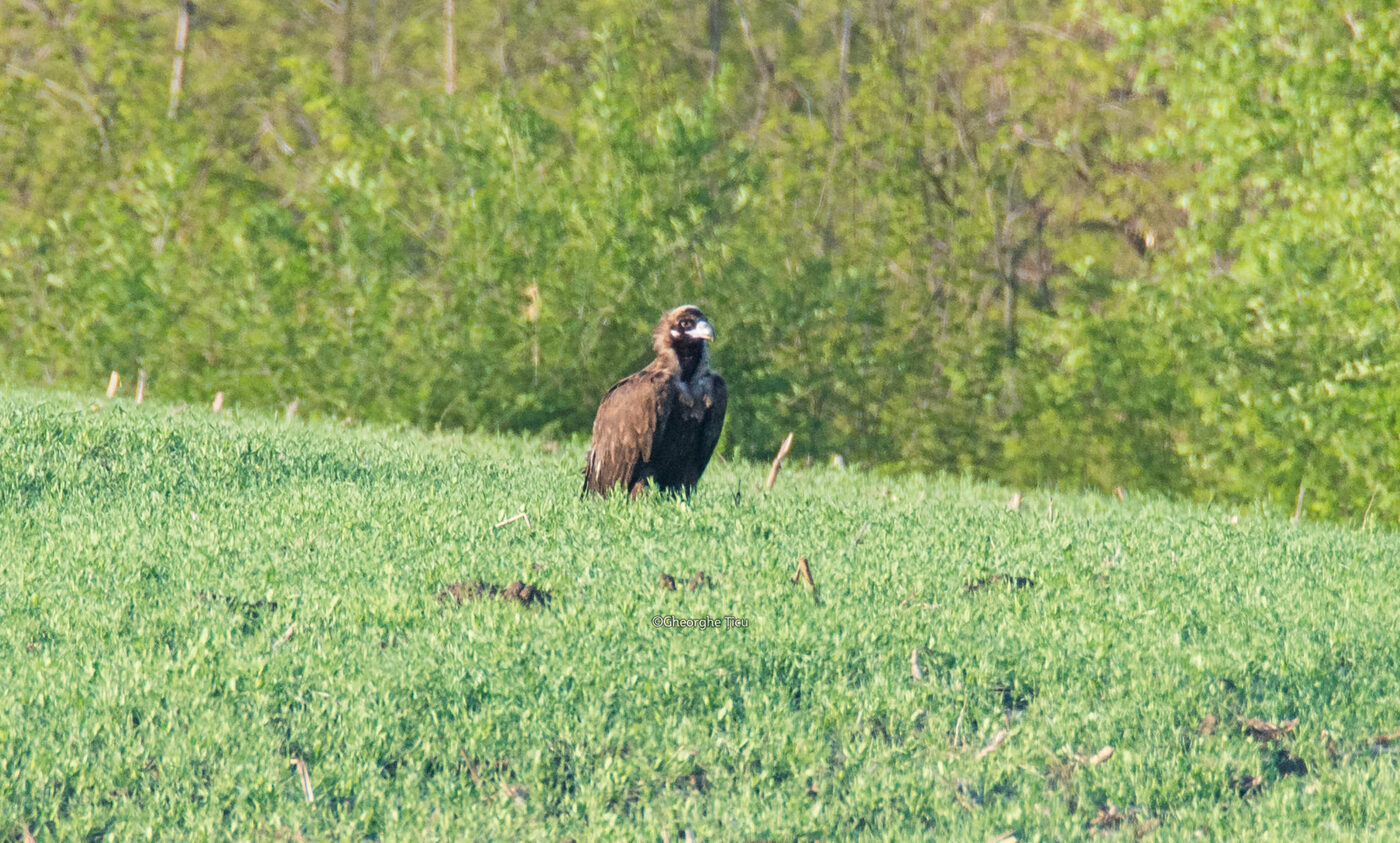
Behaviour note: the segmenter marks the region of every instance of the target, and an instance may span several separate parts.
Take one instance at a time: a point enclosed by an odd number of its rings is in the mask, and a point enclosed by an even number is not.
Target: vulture
[[[665,313],[651,335],[656,358],[641,370],[619,381],[605,394],[595,416],[590,447],[585,460],[583,494],[593,493],[604,496],[620,485],[634,498],[644,491],[649,477],[662,491],[690,495],[705,470],[719,438],[726,412],[727,396],[725,381],[709,367],[709,342],[715,338],[714,330],[697,306],[683,305]]]

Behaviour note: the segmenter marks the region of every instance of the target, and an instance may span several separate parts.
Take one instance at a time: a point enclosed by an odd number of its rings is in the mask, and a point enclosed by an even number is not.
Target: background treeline
[[[1335,5],[1301,0],[1019,2],[988,0],[623,3],[616,0],[341,0],[164,2],[0,0],[0,353],[10,377],[99,385],[109,370],[147,369],[157,395],[203,400],[222,389],[235,401],[434,426],[583,432],[606,385],[649,356],[644,336],[662,308],[693,300],[711,312],[721,336],[715,352],[734,394],[726,450],[759,456],[793,428],[800,452],[895,467],[964,470],[1012,482],[1153,488],[1294,506],[1301,486],[1309,514],[1390,520],[1399,515],[1400,299],[1400,15],[1384,0]]]

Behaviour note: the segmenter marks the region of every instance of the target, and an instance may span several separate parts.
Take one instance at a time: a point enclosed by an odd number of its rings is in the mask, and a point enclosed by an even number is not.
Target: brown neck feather
[[[674,350],[679,363],[681,380],[686,381],[690,380],[707,356],[704,343],[692,343]]]
[[[683,381],[689,381],[698,371],[708,368],[708,346],[703,342],[674,345],[667,343],[657,343],[657,356],[656,361],[664,370],[677,376]]]

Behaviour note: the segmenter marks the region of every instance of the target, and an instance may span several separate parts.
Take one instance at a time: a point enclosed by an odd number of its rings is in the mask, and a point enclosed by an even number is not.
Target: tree
[[[1142,88],[1159,88],[1172,106],[1147,151],[1164,165],[1193,167],[1192,185],[1180,198],[1189,223],[1145,300],[1159,320],[1158,343],[1174,361],[1194,408],[1178,443],[1197,485],[1235,497],[1266,496],[1278,506],[1326,515],[1400,512],[1395,476],[1400,464],[1400,303],[1393,280],[1400,276],[1400,235],[1395,210],[1400,193],[1400,87],[1395,71],[1394,45],[1400,37],[1400,20],[1390,3],[1374,1],[1329,8],[1301,0],[1255,0],[1230,4],[1173,0],[1156,16],[1119,18],[1127,52],[1146,62]]]

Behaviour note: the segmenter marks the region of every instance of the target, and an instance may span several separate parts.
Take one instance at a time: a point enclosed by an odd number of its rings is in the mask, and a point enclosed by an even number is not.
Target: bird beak
[[[699,340],[712,341],[716,338],[713,328],[709,322],[705,320],[700,320],[696,324],[690,331],[686,332],[686,336]]]

